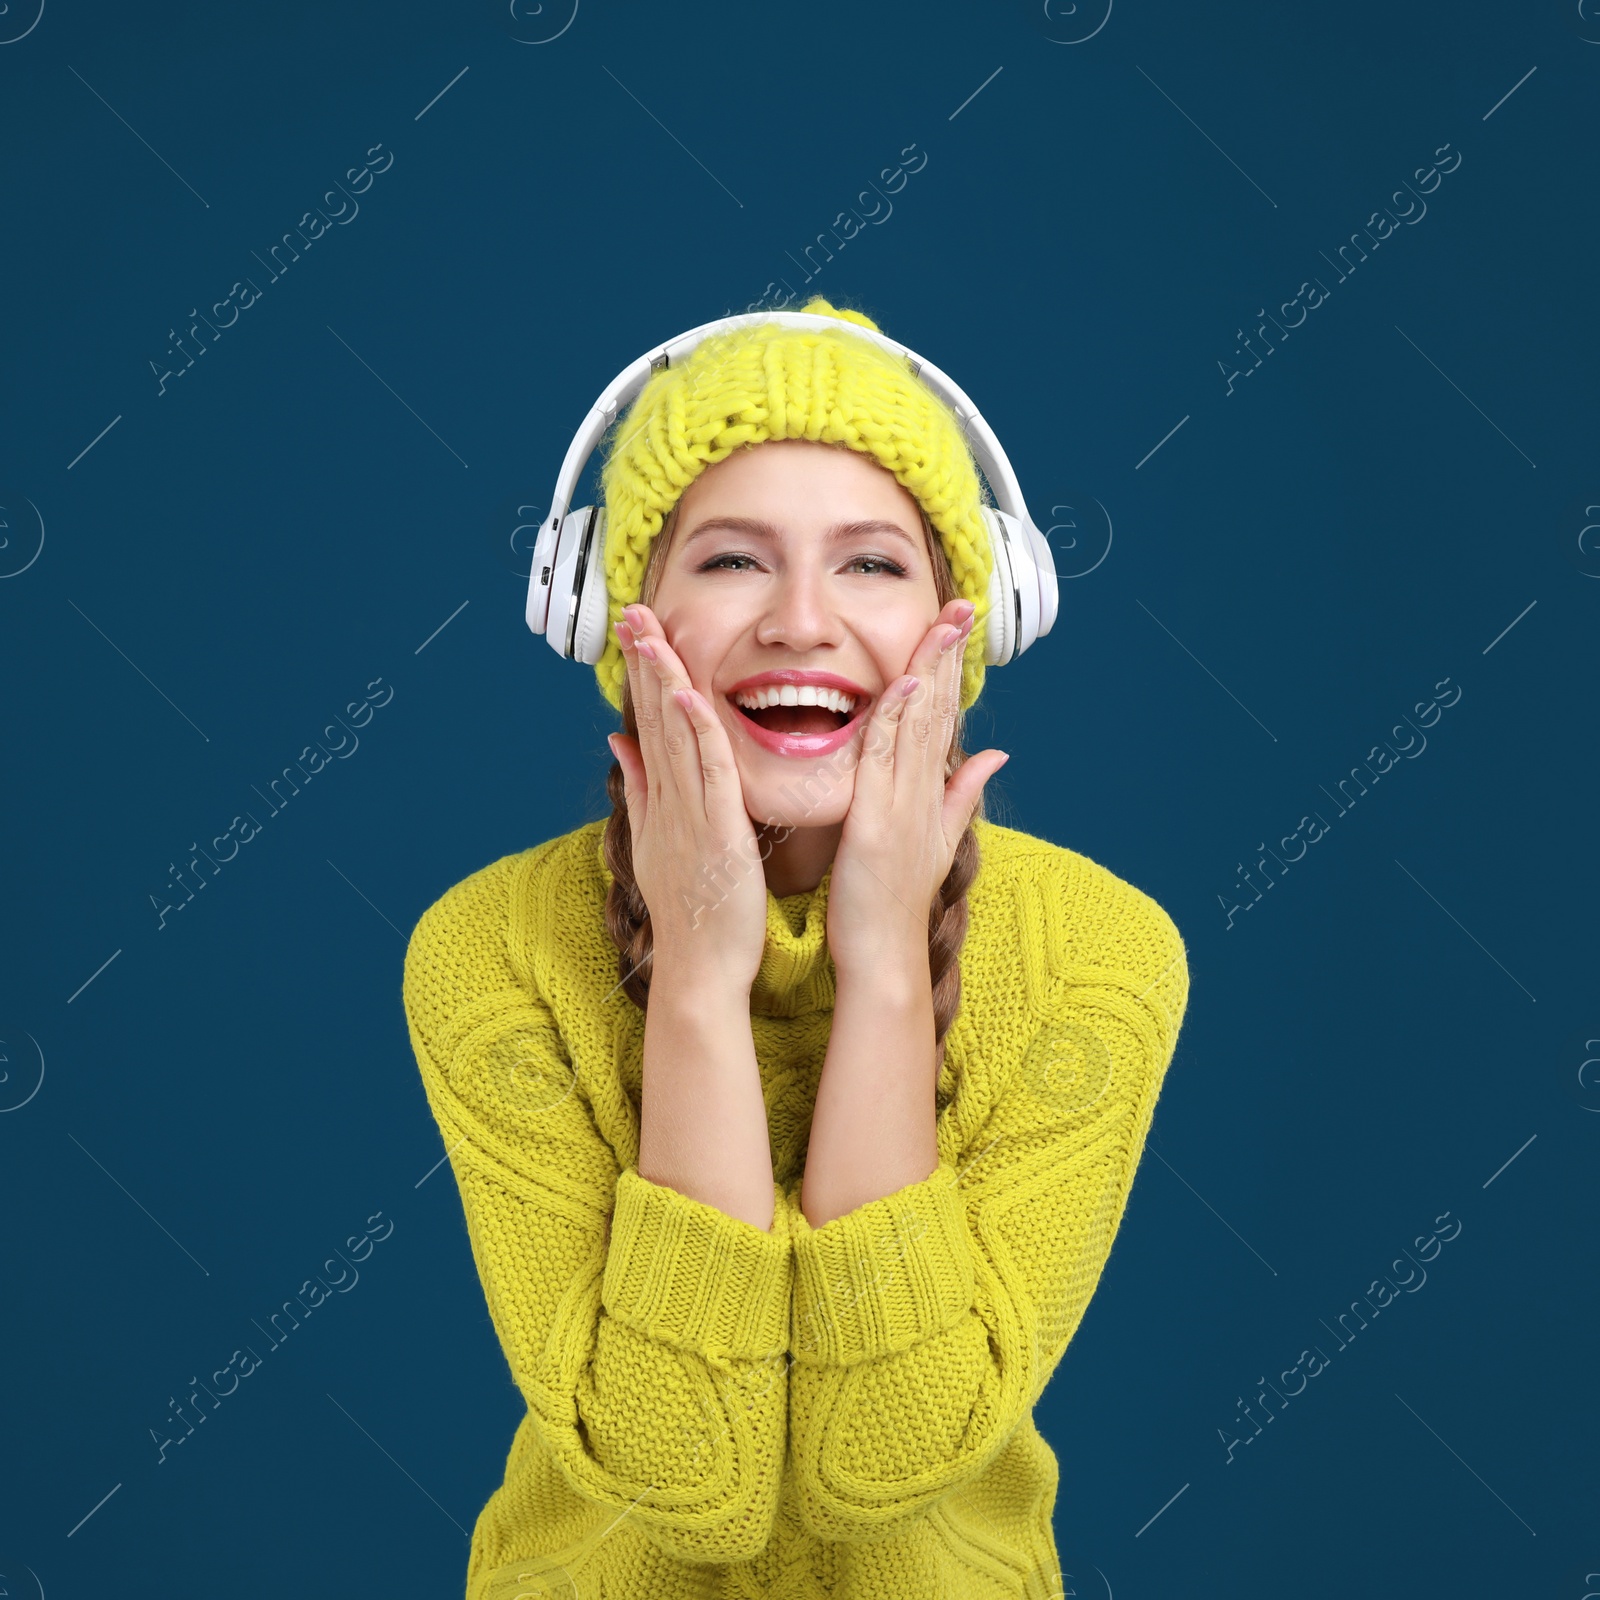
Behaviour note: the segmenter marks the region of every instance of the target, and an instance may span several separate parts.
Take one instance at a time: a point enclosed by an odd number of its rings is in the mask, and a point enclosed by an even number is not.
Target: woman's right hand
[[[625,658],[638,737],[617,733],[608,741],[623,770],[635,878],[650,915],[652,931],[652,980],[667,967],[676,981],[707,982],[748,993],[759,969],[765,942],[767,887],[759,842],[746,808],[729,735],[711,705],[692,687],[689,676],[649,606],[629,606],[616,630]]]

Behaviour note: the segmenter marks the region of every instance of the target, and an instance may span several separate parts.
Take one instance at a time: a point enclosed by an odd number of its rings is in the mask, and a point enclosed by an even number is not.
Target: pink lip
[[[827,756],[850,742],[873,704],[872,697],[850,680],[828,672],[812,670],[782,670],[762,673],[739,681],[726,694],[742,731],[760,747],[771,753],[793,757]],[[857,704],[850,720],[830,733],[809,735],[778,733],[763,727],[744,714],[732,696],[739,692],[771,683],[808,684],[836,689],[856,696]]]

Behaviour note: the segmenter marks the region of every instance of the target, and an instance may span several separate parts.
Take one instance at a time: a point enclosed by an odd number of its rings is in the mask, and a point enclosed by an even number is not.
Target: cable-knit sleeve
[[[775,1520],[787,1421],[787,1338],[793,1249],[781,1203],[771,1233],[624,1168],[600,1131],[550,1007],[507,949],[507,902],[530,858],[506,857],[453,887],[421,917],[406,953],[402,997],[417,1063],[459,1187],[471,1249],[503,1351],[540,1436],[574,1490],[606,1509],[605,1528],[624,1516],[673,1558],[710,1563],[746,1560],[766,1546]],[[572,1528],[552,1527],[551,1540],[571,1539]]]
[[[1183,939],[1158,903],[1113,879],[1126,893],[1106,938],[1059,961],[1014,958],[1038,979],[1003,997],[1005,1014],[1016,1019],[1014,1059],[996,1067],[1001,1087],[990,1111],[953,1152],[942,1140],[938,1169],[928,1177],[813,1229],[799,1208],[799,1185],[787,1193],[796,1257],[791,1346],[791,1453],[803,1518],[817,1537],[863,1542],[897,1532],[981,1475],[1039,1399],[1086,1311],[1120,1223],[1187,1002],[1188,974]]]

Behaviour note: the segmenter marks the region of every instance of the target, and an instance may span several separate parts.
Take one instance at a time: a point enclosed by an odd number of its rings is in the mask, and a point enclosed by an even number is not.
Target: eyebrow
[[[775,543],[781,542],[782,534],[776,526],[765,519],[734,516],[714,516],[699,524],[684,541],[682,548],[686,549],[705,534],[720,531],[738,532]],[[859,519],[835,524],[825,532],[824,539],[837,541],[869,535],[885,535],[898,538],[916,550],[922,545],[897,524],[881,519]]]

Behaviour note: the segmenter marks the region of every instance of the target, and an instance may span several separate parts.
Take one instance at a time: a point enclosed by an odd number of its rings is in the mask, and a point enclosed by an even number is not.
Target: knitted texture
[[[740,447],[774,439],[798,438],[838,444],[869,455],[892,474],[921,505],[941,542],[959,595],[977,607],[962,661],[961,707],[967,709],[982,691],[989,578],[993,567],[980,478],[967,441],[953,413],[912,370],[907,360],[846,329],[800,330],[774,321],[705,338],[682,364],[655,372],[616,427],[601,472],[606,514],[604,565],[608,602],[605,650],[595,669],[602,694],[620,712],[627,668],[613,629],[625,606],[638,600],[651,547],[669,511],[699,474]],[[837,308],[818,295],[799,309],[881,332],[877,324],[860,312]]]
[[[936,1087],[938,1166],[929,1176],[813,1229],[799,1207],[806,1143],[832,1020],[836,974],[824,939],[830,872],[814,891],[767,901],[767,943],[750,1008],[774,1165],[774,1224],[769,1232],[638,1174],[644,1014],[616,987],[617,955],[602,922],[608,880],[599,821],[480,869],[448,891],[418,920],[405,957],[403,1003],[422,1083],[459,1187],[468,1238],[501,1349],[526,1406],[498,1486],[476,1521],[465,1571],[467,1600],[605,1595],[614,1599],[957,1600],[1066,1593],[1051,1526],[1059,1469],[1031,1414],[1088,1306],[1122,1218],[1186,1006],[1189,979],[1183,939],[1158,903],[1089,858],[1013,829],[978,821],[981,868],[970,889],[962,1000]]]

